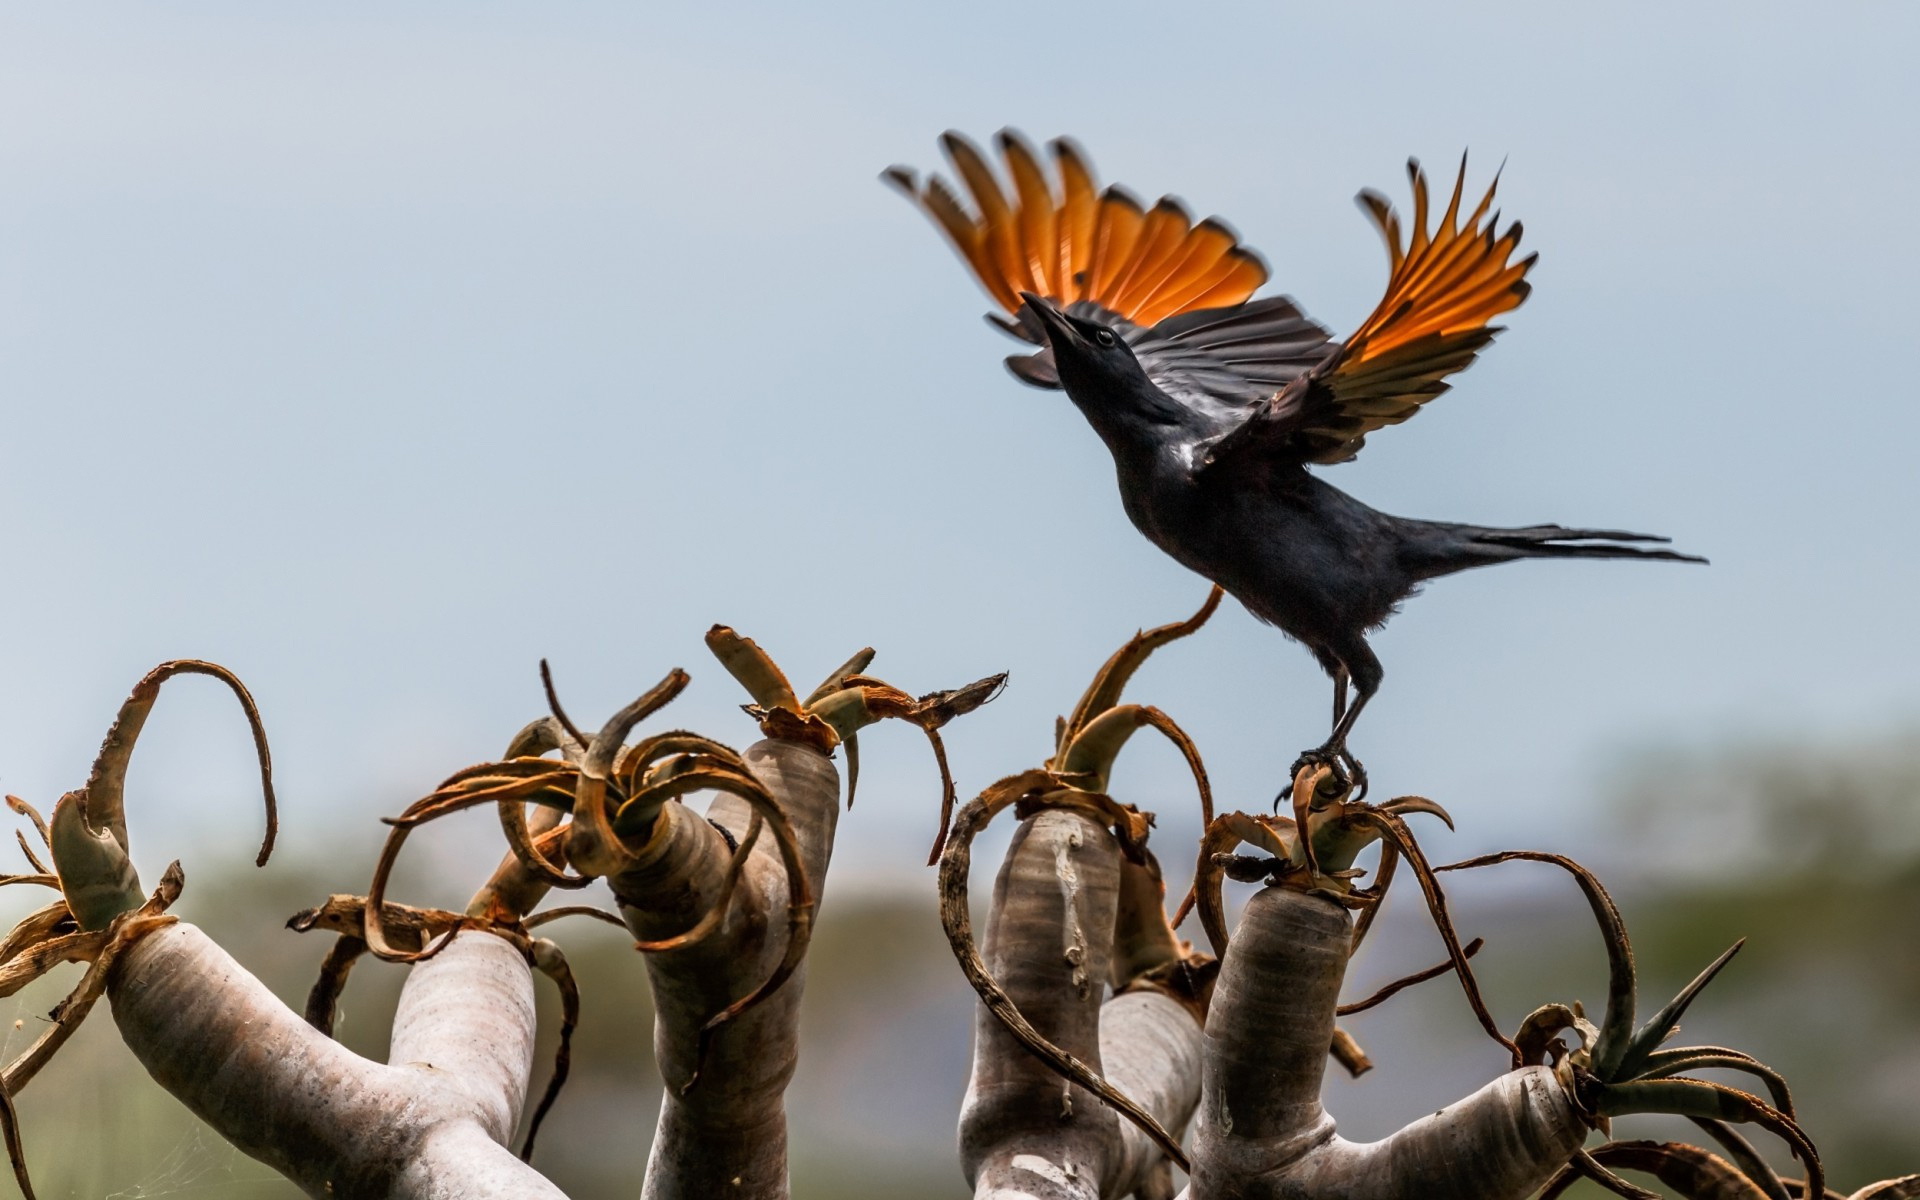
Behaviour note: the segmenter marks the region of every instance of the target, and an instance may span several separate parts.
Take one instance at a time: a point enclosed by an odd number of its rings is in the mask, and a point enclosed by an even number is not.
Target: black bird
[[[1526,558],[1635,558],[1704,562],[1669,550],[1625,544],[1667,541],[1651,535],[1547,525],[1499,528],[1401,518],[1379,512],[1321,480],[1308,467],[1352,460],[1370,432],[1413,416],[1500,331],[1488,322],[1524,301],[1535,255],[1513,262],[1522,229],[1517,221],[1496,236],[1492,189],[1463,217],[1464,163],[1444,213],[1429,233],[1429,187],[1417,162],[1408,162],[1415,207],[1408,241],[1389,202],[1368,190],[1357,199],[1387,241],[1391,269],[1384,299],[1343,344],[1282,296],[1248,300],[1268,276],[1264,264],[1217,218],[1195,224],[1177,200],[1165,197],[1149,211],[1118,187],[1098,195],[1083,153],[1066,138],[1051,142],[1057,189],[1031,146],[1010,129],[997,138],[1014,186],[1009,199],[981,152],[955,132],[942,139],[978,210],[970,213],[947,182],[895,167],[884,175],[934,218],[982,284],[1013,317],[989,316],[1000,328],[1043,349],[1007,359],[1015,375],[1032,385],[1064,389],[1112,452],[1126,512],[1138,529],[1169,555],[1237,597],[1256,616],[1304,643],[1335,682],[1334,721],[1330,738],[1300,761],[1328,761],[1365,783],[1345,740],[1384,672],[1365,638],[1426,580],[1465,569]]]

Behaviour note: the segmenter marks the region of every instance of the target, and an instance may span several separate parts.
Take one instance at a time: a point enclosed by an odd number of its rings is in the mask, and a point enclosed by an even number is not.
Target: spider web
[[[78,1184],[62,1167],[71,1165],[48,1160],[48,1146],[35,1155],[35,1140],[30,1137],[27,1146],[28,1164],[38,1178],[36,1191],[43,1196],[65,1195],[80,1200],[160,1200],[164,1197],[245,1197],[249,1200],[299,1196],[296,1188],[272,1169],[251,1159],[169,1100],[173,1107],[158,1119],[141,1122],[146,1125],[179,1126],[181,1130],[151,1169],[133,1185],[102,1194]],[[48,1023],[44,989],[34,988],[13,997],[0,1019],[0,1059],[9,1059],[39,1037]],[[62,1061],[57,1057],[37,1081],[41,1089],[51,1086],[49,1075],[61,1071]],[[100,1084],[101,1100],[110,1107],[115,1084]],[[30,1092],[21,1098],[30,1111],[35,1095]],[[138,1070],[123,1058],[120,1069]],[[63,1173],[69,1179],[64,1187],[58,1181]],[[108,1158],[125,1158],[110,1151]]]
[[[128,1188],[108,1193],[102,1200],[158,1200],[162,1197],[185,1195],[200,1197],[274,1194],[266,1185],[278,1180],[284,1185],[284,1195],[297,1195],[297,1191],[269,1169],[244,1157],[235,1147],[193,1120],[146,1178]]]

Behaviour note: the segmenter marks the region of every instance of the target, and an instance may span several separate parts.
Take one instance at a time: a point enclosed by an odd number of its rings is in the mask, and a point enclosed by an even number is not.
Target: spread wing
[[[1301,313],[1290,297],[1274,296],[1223,309],[1185,311],[1148,328],[1134,325],[1084,303],[1068,306],[1068,315],[1103,321],[1125,338],[1145,371],[1158,387],[1193,407],[1239,418],[1327,357],[1333,349],[1326,329]],[[1036,386],[1054,388],[1059,386],[1051,348],[1008,358],[1007,364],[1017,377]],[[1038,318],[1023,307],[1017,318],[1017,336],[1045,345]]]
[[[1041,326],[1018,297],[1022,290],[1045,296],[1072,315],[1102,321],[1122,333],[1157,384],[1192,403],[1250,407],[1327,356],[1327,333],[1283,297],[1245,303],[1268,278],[1266,264],[1224,222],[1212,217],[1196,223],[1178,199],[1165,196],[1149,210],[1117,185],[1100,192],[1083,152],[1068,138],[1050,142],[1051,175],[1036,150],[1016,131],[1003,130],[996,139],[1012,187],[1008,190],[978,147],[957,132],[943,134],[942,144],[973,205],[937,174],[923,181],[910,169],[895,166],[882,176],[926,212],[1004,313],[989,314],[989,320],[1020,340],[1045,347]],[[1058,387],[1050,350],[1008,359],[1014,374],[1037,386]]]
[[[1495,187],[1462,220],[1461,209],[1466,160],[1437,228],[1428,233],[1429,194],[1426,177],[1416,161],[1408,162],[1415,204],[1410,238],[1403,247],[1400,221],[1386,199],[1368,190],[1358,199],[1387,242],[1391,268],[1385,295],[1365,322],[1334,354],[1275,393],[1238,428],[1223,437],[1209,456],[1215,463],[1248,454],[1272,454],[1315,463],[1336,463],[1355,457],[1369,432],[1411,418],[1424,403],[1448,390],[1447,377],[1466,368],[1501,329],[1488,322],[1523,303],[1531,287],[1525,280],[1538,255],[1513,261],[1523,227],[1516,221],[1496,235],[1499,213],[1489,214]]]

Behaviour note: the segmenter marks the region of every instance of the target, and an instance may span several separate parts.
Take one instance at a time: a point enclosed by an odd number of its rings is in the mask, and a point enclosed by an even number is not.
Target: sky
[[[1353,740],[1380,794],[1428,794],[1461,820],[1440,856],[1522,843],[1576,851],[1605,824],[1610,782],[1643,749],[1738,735],[1815,743],[1908,723],[1920,712],[1920,641],[1911,622],[1920,412],[1910,395],[1920,199],[1920,11],[1909,5],[1315,6],[500,5],[0,5],[0,557],[0,786],[44,806],[80,783],[117,704],[144,670],[169,657],[217,659],[250,683],[272,736],[287,848],[343,853],[341,890],[361,887],[388,814],[539,715],[542,656],[576,719],[590,725],[679,665],[695,684],[662,719],[741,744],[756,736],[700,635],[722,621],[758,639],[806,686],[863,644],[879,648],[874,672],[915,693],[1009,670],[1007,694],[947,734],[963,792],[1034,764],[1095,666],[1134,629],[1187,615],[1207,589],[1128,526],[1103,448],[1066,400],[1008,377],[984,298],[923,218],[876,180],[890,163],[936,167],[942,129],[1077,136],[1106,180],[1228,218],[1308,311],[1340,333],[1364,318],[1386,277],[1383,251],[1350,199],[1364,185],[1404,200],[1407,155],[1444,170],[1470,149],[1470,187],[1504,163],[1500,201],[1541,257],[1532,298],[1454,391],[1326,477],[1386,512],[1484,524],[1591,524],[1664,533],[1713,564],[1529,563],[1437,581],[1374,641],[1388,676]],[[1265,809],[1295,753],[1324,737],[1330,687],[1306,652],[1229,604],[1204,632],[1161,653],[1131,692],[1181,721],[1207,758],[1222,808]],[[238,865],[260,833],[246,730],[215,683],[173,682],[137,754],[129,805],[138,858]],[[843,829],[835,885],[933,885],[917,864],[933,832],[935,789],[926,749],[910,729],[866,737],[861,803]],[[1121,762],[1116,794],[1163,813],[1158,840],[1178,860],[1198,827],[1178,756],[1145,740]]]

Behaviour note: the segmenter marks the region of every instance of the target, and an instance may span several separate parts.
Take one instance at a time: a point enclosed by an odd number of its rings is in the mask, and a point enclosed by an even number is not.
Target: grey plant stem
[[[360,1057],[310,1026],[196,927],[180,922],[145,936],[116,964],[108,986],[114,1018],[126,1043],[158,1083],[240,1150],[283,1173],[311,1197],[385,1197],[394,1200],[564,1200],[564,1194],[506,1148],[524,1102],[533,1053],[534,1007],[530,972],[521,950],[495,934],[463,931],[443,952],[412,967],[394,1018],[391,1061],[385,1065]]]
[[[1589,1131],[1553,1071],[1529,1066],[1504,1074],[1473,1094],[1372,1144],[1357,1144],[1340,1138],[1320,1101],[1323,1070],[1351,939],[1350,915],[1329,899],[1274,885],[1252,897],[1222,965],[1207,1023],[1203,1095],[1195,1127],[1190,1200],[1293,1200],[1337,1196],[1347,1200],[1523,1200],[1539,1189],[1581,1146]]]
[[[702,1062],[697,1054],[702,1028],[722,1009],[761,986],[788,950],[788,879],[772,837],[762,836],[755,844],[725,917],[711,934],[688,945],[647,955],[647,966],[656,1009],[655,1052],[666,1087],[642,1195],[648,1200],[700,1200],[720,1196],[751,1200],[780,1200],[788,1195],[785,1090],[798,1061],[798,1019],[805,964],[763,1001],[714,1032]],[[719,898],[731,849],[716,824],[725,827],[736,842],[746,836],[753,810],[738,796],[716,795],[704,819],[676,801],[664,805],[636,865],[610,880],[629,929],[643,941],[663,940],[688,931]],[[829,863],[838,816],[840,776],[829,756],[808,744],[769,738],[750,747],[742,757],[792,823],[816,901]]]
[[[1177,1136],[1186,1127],[1199,1103],[1204,1042],[1201,1024],[1190,1007],[1159,990],[1143,989],[1112,997],[1102,1007],[1100,1015],[1101,1056],[1108,1080],[1122,1092],[1136,1099]],[[1156,1176],[1165,1177],[1167,1197],[1171,1195],[1171,1162],[1147,1134],[1129,1121],[1118,1121],[1119,1145],[1109,1176],[1117,1182],[1108,1195],[1148,1194],[1145,1190]]]
[[[1111,832],[1078,810],[1043,809],[1018,828],[996,881],[981,951],[988,968],[1029,1022],[1055,1045],[1099,1070],[1177,1136],[1198,1099],[1200,1035],[1192,1010],[1163,993],[1146,989],[1101,1002],[1110,973],[1121,870],[1119,847]],[[1081,1087],[1069,1084],[1025,1049],[983,1005],[976,1008],[974,1065],[960,1123],[961,1165],[979,1200],[1085,1200],[1133,1194],[1164,1168],[1165,1155],[1152,1140]]]

